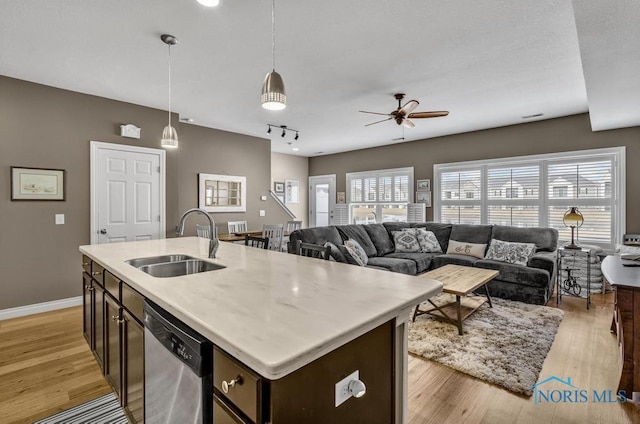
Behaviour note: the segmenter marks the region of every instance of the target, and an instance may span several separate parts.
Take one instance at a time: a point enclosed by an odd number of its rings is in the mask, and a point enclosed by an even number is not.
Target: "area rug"
[[[115,395],[111,393],[87,402],[34,423],[35,424],[84,424],[88,423],[97,424],[127,424],[128,421]]]
[[[415,322],[409,324],[408,348],[411,354],[441,363],[454,369],[502,387],[516,393],[531,396],[533,392],[533,386],[537,381],[545,359],[551,347],[564,313],[560,309],[493,298],[493,309],[485,304],[463,323],[463,335],[459,337],[456,325],[439,321],[427,315],[418,316]],[[431,299],[438,303],[447,300],[448,294],[443,294]],[[432,306],[427,302],[422,309]]]

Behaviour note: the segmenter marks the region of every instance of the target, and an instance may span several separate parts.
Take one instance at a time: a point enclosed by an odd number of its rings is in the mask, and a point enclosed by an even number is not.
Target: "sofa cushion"
[[[400,231],[404,229],[412,227],[411,226],[411,224],[404,222],[384,222],[382,225],[386,228],[387,232],[391,235],[393,231]]]
[[[388,255],[384,257],[375,257],[369,258],[368,265],[385,268],[391,271],[411,275],[416,275],[417,271],[416,262],[412,260],[408,259],[393,258]]]
[[[327,242],[323,244],[325,247],[328,246],[330,247],[330,254],[331,258],[338,262],[347,263],[347,259],[337,246],[331,242]]]
[[[540,228],[536,227],[520,228],[516,227],[493,225],[492,238],[507,241],[514,242],[535,243],[536,247],[536,251],[548,251],[552,252],[556,250],[558,242],[558,230],[551,228]]]
[[[367,256],[368,257],[372,257],[377,256],[377,250],[368,234],[364,228],[364,225],[354,224],[337,227],[338,231],[344,240],[352,239],[357,241],[359,245],[363,248]]]
[[[391,253],[385,256],[389,258],[410,259],[416,263],[416,268],[417,274],[428,270],[432,262],[432,260],[435,254],[423,253],[406,253],[394,252],[396,253]]]
[[[424,228],[414,228],[420,248],[422,253],[443,253],[440,245],[438,240],[433,232],[429,231]]]
[[[464,255],[450,254],[443,254],[439,255],[436,255],[433,257],[431,269],[440,267],[448,264],[452,264],[466,266],[473,266],[476,261],[481,260],[471,256]]]
[[[370,238],[375,247],[377,252],[377,256],[383,256],[389,253],[393,253],[395,248],[393,241],[390,236],[390,234],[385,227],[381,224],[369,224],[363,226]]]
[[[396,231],[392,232],[393,239],[395,246],[395,252],[408,253],[421,253],[421,248],[416,235],[413,231],[404,230],[402,231]]]
[[[535,243],[527,243],[509,242],[496,239],[492,239],[489,247],[485,256],[486,259],[516,264],[526,266],[530,258],[535,251],[536,247]]]
[[[358,265],[363,266],[367,265],[368,257],[366,253],[360,244],[356,240],[352,239],[347,239],[349,240],[345,240],[344,245],[349,253],[357,263]]]
[[[421,223],[411,224],[412,227],[423,228],[434,233],[441,247],[441,252],[446,252],[448,248],[448,244],[453,225],[453,224],[440,223],[432,222],[427,222],[425,223]]]
[[[455,240],[450,240],[449,243],[448,249],[446,253],[449,254],[463,255],[472,256],[480,259],[484,258],[487,245],[485,244],[462,242]]]
[[[289,237],[289,247],[288,251],[291,253],[295,253],[296,242],[299,240],[306,243],[310,243],[319,245],[323,245],[328,241],[336,245],[342,245],[343,240],[335,226],[326,226],[324,227],[318,227],[303,229],[299,229],[292,232]]]
[[[492,225],[480,225],[458,224],[454,224],[451,231],[450,240],[454,240],[462,242],[481,244],[486,244],[488,245],[492,236]]]
[[[499,275],[495,279],[511,283],[540,288],[546,288],[549,284],[550,276],[548,272],[541,269],[491,260],[483,259],[475,262],[474,266],[479,268],[490,269],[499,271]]]

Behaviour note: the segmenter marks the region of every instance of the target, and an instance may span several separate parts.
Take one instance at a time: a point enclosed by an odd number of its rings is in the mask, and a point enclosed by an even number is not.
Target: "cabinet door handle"
[[[225,394],[229,393],[229,389],[234,387],[237,385],[241,385],[243,381],[241,376],[238,376],[234,379],[233,379],[228,382],[224,380],[222,382],[222,389]]]
[[[90,262],[84,262],[83,261],[82,266],[86,266],[90,265]]]
[[[102,274],[102,271],[96,271],[92,272],[92,275],[98,275]]]

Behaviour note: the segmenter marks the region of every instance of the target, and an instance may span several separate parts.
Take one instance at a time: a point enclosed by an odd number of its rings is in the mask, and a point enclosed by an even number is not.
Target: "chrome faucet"
[[[178,224],[176,228],[176,233],[178,236],[182,236],[184,232],[184,226],[187,216],[193,213],[199,213],[205,215],[209,221],[210,226],[211,230],[210,232],[209,253],[209,258],[215,258],[219,245],[219,241],[217,237],[215,224],[213,219],[208,212],[200,208],[193,208],[184,212],[180,218]]]

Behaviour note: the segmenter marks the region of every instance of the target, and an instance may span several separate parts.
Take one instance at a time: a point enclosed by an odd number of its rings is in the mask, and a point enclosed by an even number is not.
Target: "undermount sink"
[[[225,266],[202,260],[196,259],[190,259],[186,260],[160,263],[139,266],[138,269],[154,277],[163,278],[180,276],[217,270],[225,268]]]
[[[188,255],[180,254],[175,254],[171,255],[166,255],[151,257],[139,258],[127,260],[125,262],[146,273],[154,277],[164,278],[180,276],[217,270],[225,268],[225,266],[220,265],[210,262],[198,259]]]
[[[195,259],[194,257],[182,254],[175,254],[171,255],[166,255],[150,257],[132,259],[124,261],[137,268],[147,265],[151,265],[156,264],[181,261]]]

